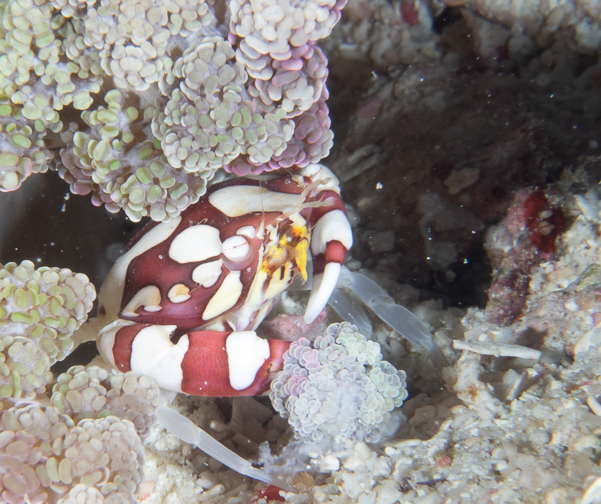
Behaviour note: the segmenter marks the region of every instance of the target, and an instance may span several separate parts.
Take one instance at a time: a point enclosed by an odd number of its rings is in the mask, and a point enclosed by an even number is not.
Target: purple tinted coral
[[[160,392],[157,383],[153,378],[134,372],[122,374],[113,370],[109,371],[96,366],[74,366],[65,373],[59,375],[53,388],[51,403],[62,413],[67,414],[76,421],[88,418],[104,417],[110,415],[129,420],[134,424],[139,435],[143,437],[147,435],[151,426],[157,421],[154,415],[156,410],[163,402],[159,396]]]
[[[328,74],[327,65],[327,60],[319,47],[310,44],[303,47],[302,54],[297,47],[294,51],[299,53],[297,60],[299,64],[299,69],[286,69],[279,60],[273,60],[271,76],[267,79],[256,78],[249,88],[251,95],[257,98],[260,103],[267,105],[276,104],[286,112],[287,117],[295,117],[307,110],[322,96]]]
[[[2,414],[0,425],[2,433],[0,440],[0,490],[2,501],[8,504],[88,502],[84,496],[95,498],[89,502],[132,502],[142,480],[144,456],[141,441],[132,422],[111,416],[100,419],[85,419],[75,426],[71,418],[62,414],[54,407],[43,407],[38,404],[11,408]]]
[[[317,338],[312,344],[305,338],[291,344],[290,348],[284,355],[284,367],[272,384],[270,395],[274,408],[289,421],[297,439],[310,443],[317,443],[325,440],[348,447],[358,441],[378,442],[388,428],[392,410],[400,406],[407,396],[405,374],[382,359],[379,345],[367,339],[357,331],[356,327],[348,323],[330,325],[324,335]]]
[[[0,35],[0,191],[13,191],[32,173],[55,169],[70,184],[72,193],[92,196],[92,203],[115,213],[123,209],[133,222],[147,216],[156,221],[169,221],[198,200],[219,169],[242,177],[280,169],[299,169],[328,155],[332,142],[326,99],[327,60],[315,41],[327,36],[339,18],[344,2],[293,1],[276,5],[231,1],[229,18],[217,15],[218,7],[203,0],[164,1],[104,0],[77,2],[70,0],[10,0],[0,15],[5,30]],[[52,134],[52,147],[63,147],[54,160],[45,139],[48,132],[60,134],[62,146]],[[223,35],[226,21],[232,30],[227,39]]]
[[[293,137],[288,143],[286,149],[279,155],[272,156],[269,165],[272,170],[283,168],[289,168],[294,166],[303,167],[311,163],[315,163],[328,156],[333,143],[333,133],[330,128],[331,123],[327,106],[325,102],[325,97],[316,102],[306,111],[294,118],[295,127]]]

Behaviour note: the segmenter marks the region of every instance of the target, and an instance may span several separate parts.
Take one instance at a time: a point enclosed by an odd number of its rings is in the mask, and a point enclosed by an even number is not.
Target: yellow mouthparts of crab
[[[271,277],[279,270],[283,273],[286,268],[280,269],[288,263],[293,263],[299,273],[306,282],[307,276],[306,268],[307,260],[307,251],[309,243],[309,234],[306,226],[298,226],[293,225],[284,227],[281,231],[279,238],[275,244],[270,247],[265,253],[261,267],[261,270],[265,271]]]

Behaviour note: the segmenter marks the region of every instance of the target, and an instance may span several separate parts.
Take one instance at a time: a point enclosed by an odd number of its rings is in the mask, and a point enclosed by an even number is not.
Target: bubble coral
[[[181,167],[189,173],[202,171],[210,178],[215,170],[231,162],[243,153],[255,165],[267,162],[274,156],[282,153],[293,134],[294,122],[284,119],[283,111],[274,107],[258,109],[244,86],[248,77],[243,65],[235,60],[235,52],[230,44],[219,37],[210,37],[196,47],[188,48],[175,64],[173,74],[180,79],[179,87],[173,91],[165,109],[152,124],[155,135],[160,141],[171,166]]]
[[[100,419],[85,419],[74,425],[73,420],[53,407],[43,407],[36,404],[23,407],[13,407],[3,413],[0,422],[0,490],[3,502],[9,504],[40,503],[61,504],[87,502],[109,503],[132,502],[142,479],[144,457],[141,441],[134,426],[130,421],[111,416]]]
[[[270,78],[265,80],[258,78],[254,80],[249,90],[253,96],[260,98],[261,102],[267,105],[278,104],[285,112],[287,117],[294,117],[307,110],[319,99],[322,94],[328,74],[326,57],[318,46],[307,45],[301,50],[297,48],[292,53],[293,59],[298,52],[298,69],[290,69],[286,64],[289,60],[281,61],[273,60]]]
[[[83,57],[92,73],[100,76],[109,75],[118,88],[131,88],[139,92],[145,91],[169,73],[173,63],[172,48],[198,43],[200,39],[215,30],[216,19],[204,0],[193,0],[177,2],[142,0],[105,0],[82,2],[74,2],[63,0],[54,0],[55,6],[60,9],[62,15],[72,20],[72,30],[67,41],[66,54],[71,60],[78,61]]]
[[[231,35],[242,38],[239,49],[242,54],[239,59],[245,62],[253,78],[267,79],[271,78],[272,71],[270,67],[271,61],[281,61],[284,68],[290,71],[299,71],[301,65],[299,61],[300,55],[294,53],[294,48],[302,48],[312,42],[327,37],[339,19],[346,0],[321,0],[315,1],[289,0],[276,3],[269,0],[233,0],[230,4],[231,19],[230,24]]]
[[[78,64],[63,58],[63,43],[69,31],[64,19],[48,1],[16,0],[4,3],[0,12],[0,101],[0,190],[15,190],[31,173],[47,171],[51,157],[44,139],[48,131],[57,133],[63,126],[59,113],[66,105],[71,105],[76,109],[83,110],[93,103],[90,94],[100,91],[100,79],[92,77]]]
[[[148,216],[157,221],[167,220],[178,215],[187,206],[196,202],[205,191],[207,181],[200,177],[189,178],[184,172],[174,169],[165,159],[158,141],[138,140],[152,136],[150,131],[153,108],[141,109],[118,90],[113,89],[107,92],[104,98],[107,107],[100,106],[95,110],[82,112],[82,120],[90,127],[83,131],[77,131],[75,126],[63,134],[62,139],[68,145],[61,150],[62,165],[59,165],[59,173],[71,186],[72,192],[79,194],[92,193],[92,202],[97,206],[104,204],[108,211],[115,213],[123,208],[130,219],[137,222],[143,217]]]
[[[92,202],[114,212],[123,209],[133,222],[147,216],[156,221],[167,221],[198,200],[219,169],[239,175],[306,166],[327,156],[333,142],[326,102],[327,59],[314,41],[327,36],[339,18],[344,1],[293,1],[276,5],[232,1],[229,6],[230,35],[226,41],[213,2],[202,0],[163,1],[137,0],[8,0],[0,12],[0,191],[14,190],[32,173],[56,169],[76,194],[92,194]],[[52,149],[62,147],[60,154],[53,159]]]
[[[311,163],[317,163],[328,155],[333,143],[333,133],[330,129],[330,120],[327,106],[325,102],[328,90],[324,87],[324,94],[321,99],[314,103],[310,109],[293,118],[293,135],[285,145],[285,149],[278,153],[274,152],[267,163],[261,163],[242,155],[237,158],[229,165],[224,165],[225,172],[234,173],[239,176],[244,176],[250,173],[257,175],[266,172],[277,170],[284,168],[304,167]]]
[[[36,269],[32,262],[24,260],[21,264],[9,263],[0,268],[0,404],[4,410],[0,418],[0,501],[9,504],[41,503],[60,504],[88,502],[107,503],[134,502],[143,474],[144,457],[140,435],[146,435],[154,420],[155,409],[161,404],[158,387],[153,379],[131,373],[120,375],[96,367],[84,368],[78,365],[58,377],[52,397],[44,396],[47,385],[54,380],[50,366],[68,355],[74,347],[74,333],[86,319],[95,297],[95,289],[86,276],[66,269],[43,267]]]
[[[24,261],[20,264],[9,263],[0,268],[0,326],[2,333],[0,340],[0,397],[16,399],[20,398],[31,399],[38,393],[43,393],[52,376],[49,370],[51,365],[67,356],[74,348],[73,333],[86,320],[96,294],[94,287],[85,275],[74,273],[68,269],[42,267],[37,269],[31,261]]]
[[[162,402],[158,385],[153,378],[133,372],[122,374],[113,370],[109,371],[96,366],[74,366],[65,373],[59,375],[53,388],[51,402],[61,413],[69,415],[76,422],[86,418],[104,417],[110,415],[129,420],[134,424],[139,435],[144,438],[147,434],[150,428],[156,421],[154,414],[156,409]]]
[[[53,154],[46,147],[44,142],[45,128],[42,121],[29,119],[23,115],[23,106],[10,102],[7,95],[0,95],[0,155],[0,189],[5,190],[16,190],[26,178],[33,173],[42,173],[47,171]]]
[[[284,368],[271,385],[270,397],[274,407],[291,425],[298,440],[310,443],[329,441],[345,446],[350,446],[359,441],[378,442],[385,433],[392,409],[400,406],[407,396],[405,374],[383,360],[378,344],[365,338],[354,326],[348,323],[330,325],[324,335],[317,337],[312,344],[305,337],[293,343],[284,355]]]

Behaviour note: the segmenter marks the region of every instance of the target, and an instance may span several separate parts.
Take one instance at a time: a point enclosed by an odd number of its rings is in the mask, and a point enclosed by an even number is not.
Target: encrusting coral
[[[490,288],[487,313],[490,320],[502,326],[511,324],[520,316],[526,301],[525,295],[529,290],[530,272],[533,267],[553,255],[555,238],[565,230],[565,218],[561,207],[552,207],[543,191],[523,190],[518,191],[505,219],[499,225],[488,228],[484,245],[492,262],[494,273],[494,280]]]
[[[92,194],[92,202],[114,212],[124,209],[131,221],[147,216],[157,221],[167,221],[198,200],[220,168],[240,176],[317,162],[329,153],[333,138],[326,104],[327,59],[314,42],[327,36],[338,19],[345,2],[286,2],[269,6],[233,2],[221,23],[211,2],[192,0],[188,2],[115,1],[103,0],[80,3],[61,0],[12,0],[4,4],[1,16],[0,66],[0,191],[16,190],[31,173],[57,170],[76,194]],[[53,161],[50,150],[63,147]],[[231,33],[224,39],[228,20]]]

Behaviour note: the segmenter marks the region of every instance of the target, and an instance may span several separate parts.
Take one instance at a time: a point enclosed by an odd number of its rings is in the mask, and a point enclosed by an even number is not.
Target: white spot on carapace
[[[332,210],[321,217],[317,222],[311,233],[311,250],[314,255],[325,253],[327,243],[333,241],[339,241],[348,250],[351,248],[353,241],[351,226],[344,212],[340,210]]]
[[[116,367],[114,359],[113,349],[115,341],[115,337],[117,332],[124,327],[136,324],[132,321],[127,321],[120,319],[118,319],[102,328],[98,333],[97,347],[104,360],[112,366]]]
[[[177,326],[173,325],[162,326],[154,325],[143,329],[138,333],[133,342],[130,363],[131,370],[140,372],[145,375],[154,377],[160,387],[172,391],[181,392],[181,385],[183,377],[182,362],[189,345],[188,335],[183,335],[175,346],[171,341],[170,336]]]
[[[224,256],[228,259],[232,261],[240,261],[247,258],[250,252],[250,247],[247,239],[242,236],[234,235],[227,239],[223,242],[222,251]]]
[[[209,320],[223,313],[233,307],[239,299],[242,292],[243,286],[240,280],[241,271],[231,271],[226,277],[219,288],[210,300],[205,309],[202,316],[203,320]]]
[[[270,357],[270,350],[268,341],[258,337],[254,331],[234,332],[226,338],[226,349],[228,357],[228,361],[230,385],[236,390],[242,390],[248,388],[255,380],[257,373],[266,360]]]
[[[185,285],[180,283],[172,286],[167,295],[171,302],[176,303],[181,303],[187,301],[191,297],[189,293],[189,288]]]
[[[218,229],[214,227],[206,225],[196,225],[186,229],[176,236],[172,242],[169,251],[170,258],[179,263],[183,263],[198,262],[221,254],[222,246]]]
[[[149,312],[156,312],[161,310],[161,296],[159,288],[155,286],[149,285],[139,290],[122,310],[122,316],[129,317],[138,317],[139,315],[135,312],[140,306],[144,306],[144,311]]]
[[[209,262],[200,265],[195,268],[192,273],[192,278],[194,282],[206,288],[213,286],[217,281],[221,274],[223,261],[221,259]]]
[[[181,215],[166,223],[162,223],[149,230],[136,244],[116,261],[103,283],[98,296],[99,304],[105,306],[106,316],[108,320],[116,319],[122,302],[124,285],[128,266],[133,259],[169,238],[181,221]]]
[[[251,239],[255,238],[256,234],[256,229],[255,227],[251,225],[247,225],[240,228],[236,231],[236,234],[244,236],[246,236]]]
[[[282,212],[299,206],[301,202],[301,195],[275,192],[259,186],[229,186],[216,191],[209,196],[209,202],[216,208],[229,217],[237,217],[254,212]]]

